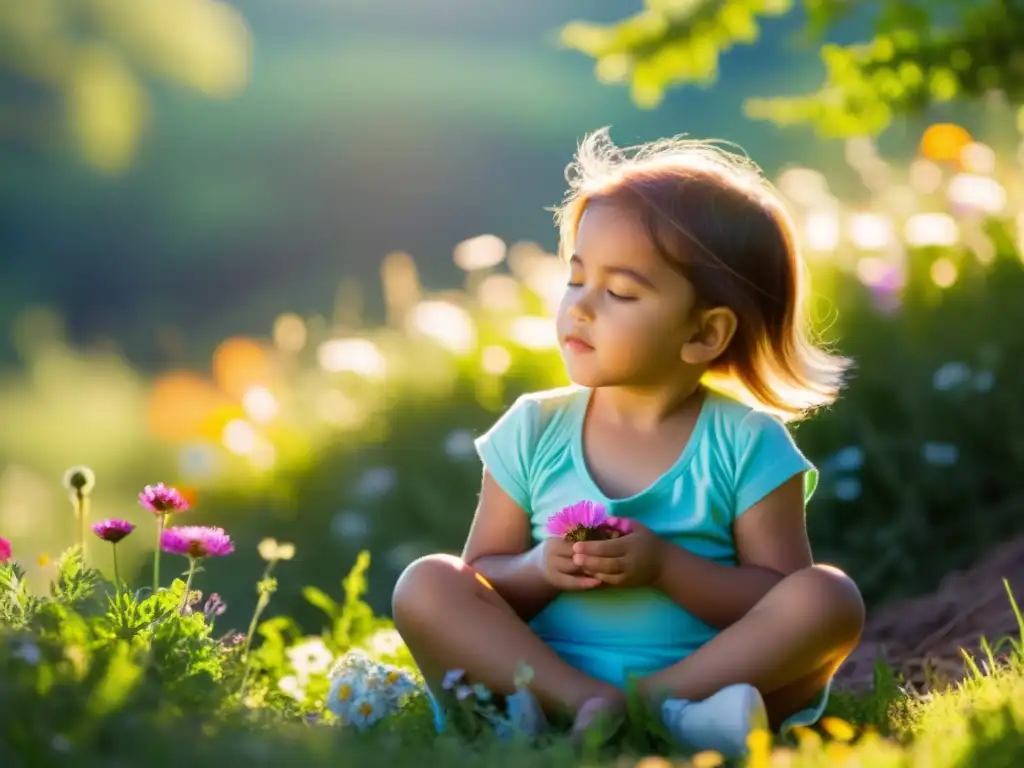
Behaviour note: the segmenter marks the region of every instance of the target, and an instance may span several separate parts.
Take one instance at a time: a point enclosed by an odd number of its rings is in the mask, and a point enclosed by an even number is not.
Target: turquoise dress
[[[628,498],[609,499],[591,478],[583,454],[583,423],[592,390],[575,386],[521,396],[475,444],[482,461],[494,480],[529,514],[535,543],[546,537],[547,519],[564,507],[584,499],[605,505],[612,516],[637,519],[661,537],[715,562],[736,566],[737,558],[732,525],[747,510],[797,473],[805,473],[805,496],[809,499],[816,485],[817,469],[802,455],[782,421],[709,390],[688,443],[674,464],[648,488]],[[567,662],[594,677],[624,687],[630,674],[646,675],[677,663],[718,633],[656,588],[563,593],[529,622],[534,632]],[[790,718],[784,728],[816,721],[823,712],[830,692],[827,686],[813,707]],[[443,715],[435,705],[438,726],[443,726]]]

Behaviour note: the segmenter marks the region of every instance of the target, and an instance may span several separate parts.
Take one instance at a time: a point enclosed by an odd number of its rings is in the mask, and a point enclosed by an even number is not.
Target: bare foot
[[[592,742],[596,746],[601,746],[614,736],[626,719],[626,702],[624,697],[596,697],[587,700],[579,709],[576,715],[571,732],[571,741],[578,746],[585,741]]]

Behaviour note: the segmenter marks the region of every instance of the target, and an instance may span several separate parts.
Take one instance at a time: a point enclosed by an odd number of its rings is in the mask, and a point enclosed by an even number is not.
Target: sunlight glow
[[[913,247],[936,246],[953,246],[959,241],[959,228],[956,222],[948,213],[930,212],[916,214],[910,217],[907,221],[904,228],[904,236],[908,244]]]
[[[368,378],[383,378],[387,371],[387,361],[376,345],[367,339],[351,338],[349,339],[333,339],[323,342],[318,349],[318,362],[323,369],[330,372],[352,372]]]
[[[500,376],[506,373],[510,368],[512,361],[512,357],[510,353],[506,348],[496,345],[486,347],[482,352],[481,359],[482,368],[488,373],[495,376]]]
[[[284,351],[294,353],[299,351],[305,346],[307,339],[307,330],[304,322],[298,315],[287,313],[277,317],[273,327],[273,335],[275,346]]]
[[[509,275],[494,274],[486,277],[480,284],[477,290],[477,297],[480,304],[485,310],[514,312],[519,310],[522,304],[520,295],[521,287],[519,283]]]
[[[882,249],[891,242],[893,235],[893,229],[891,221],[887,218],[881,215],[873,213],[857,213],[852,216],[850,224],[851,232],[851,238],[858,247],[865,250],[875,250]]]
[[[987,145],[976,142],[972,142],[963,148],[960,157],[961,164],[966,171],[979,174],[990,174],[994,172],[996,167],[996,155],[994,150]]]
[[[1006,191],[998,181],[989,177],[965,173],[954,176],[949,183],[947,191],[950,200],[953,204],[993,214],[1003,212],[1007,202]]]
[[[471,317],[465,309],[446,301],[431,300],[419,303],[410,315],[410,330],[430,337],[442,346],[455,354],[466,354],[476,345],[476,331]]]
[[[551,318],[531,316],[525,316],[516,319],[513,323],[510,332],[510,338],[520,346],[527,349],[538,350],[557,348],[558,340],[554,322]]]
[[[240,419],[235,419],[228,422],[225,426],[222,433],[222,442],[229,451],[238,455],[248,455],[257,447],[258,436],[253,426],[244,420]]]
[[[909,171],[909,179],[912,187],[918,192],[924,194],[933,194],[939,189],[943,180],[943,172],[940,166],[933,162],[923,159],[917,159],[911,165]]]
[[[461,269],[467,272],[492,268],[504,261],[507,249],[505,242],[495,235],[485,234],[461,242],[455,247],[453,256],[455,264]]]
[[[246,392],[242,400],[243,407],[250,418],[255,422],[264,423],[271,421],[278,414],[278,403],[272,393],[264,387],[254,387]]]
[[[840,239],[840,228],[838,216],[834,212],[819,210],[808,214],[805,224],[805,236],[808,247],[817,251],[832,251],[838,246]]]
[[[949,288],[956,282],[958,275],[958,271],[956,267],[949,259],[942,258],[937,260],[932,264],[930,272],[933,282],[940,288]]]

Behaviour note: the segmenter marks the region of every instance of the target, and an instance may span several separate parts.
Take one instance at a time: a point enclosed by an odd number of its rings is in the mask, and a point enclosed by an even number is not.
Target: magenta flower
[[[230,554],[234,551],[234,546],[229,536],[220,527],[190,526],[171,527],[163,531],[160,541],[161,549],[166,552],[190,557],[194,559],[209,556],[222,556]]]
[[[571,541],[580,541],[616,538],[630,531],[629,521],[625,519],[609,517],[605,506],[590,501],[584,500],[564,508],[557,514],[549,517],[546,529],[549,534]]]
[[[93,524],[91,527],[94,533],[100,538],[105,541],[115,544],[119,542],[129,535],[134,530],[135,525],[126,520],[118,519],[109,519]]]
[[[162,482],[155,485],[146,485],[143,492],[139,494],[140,505],[158,515],[166,515],[170,513],[183,512],[189,509],[188,501],[184,497],[177,489],[164,486]]]
[[[0,563],[5,563],[11,559],[13,552],[12,546],[10,541],[0,536]]]

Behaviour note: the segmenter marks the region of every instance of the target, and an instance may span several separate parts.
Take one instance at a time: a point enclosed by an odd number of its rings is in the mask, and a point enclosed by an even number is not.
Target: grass
[[[813,728],[801,729],[773,744],[767,734],[754,734],[750,758],[740,763],[751,768],[841,766],[956,768],[994,768],[1024,765],[1024,619],[1006,584],[1021,633],[1017,639],[1004,639],[1000,645],[1009,646],[1003,660],[997,657],[997,648],[983,642],[983,659],[965,657],[968,673],[963,682],[920,696],[905,691],[888,668],[879,666],[873,691],[861,696],[840,692],[835,694],[825,717]],[[488,747],[463,751],[459,763],[535,766],[577,764],[592,766],[636,765],[640,768],[664,768],[691,765],[698,768],[727,764],[717,754],[703,753],[687,757],[642,750],[642,734],[631,733],[617,748],[603,755],[573,756],[565,744],[552,744],[540,749]],[[443,755],[449,747],[443,739],[436,747]]]

